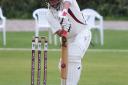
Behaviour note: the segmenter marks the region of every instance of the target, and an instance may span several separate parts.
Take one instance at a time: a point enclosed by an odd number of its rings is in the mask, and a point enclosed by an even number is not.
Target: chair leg
[[[101,22],[100,26],[101,28],[100,29],[101,33],[100,31],[101,35],[100,33],[101,38],[100,36],[101,40],[101,44],[103,47],[104,41],[104,35],[103,22],[103,17],[100,18],[102,18],[100,24]]]
[[[37,27],[35,27],[35,37],[38,37],[39,35],[39,28]]]
[[[49,32],[48,37],[49,44],[52,44],[52,36],[51,32]]]
[[[96,29],[96,36],[95,43],[98,44],[98,43],[99,37],[98,39],[99,35],[98,33],[99,29]]]
[[[54,45],[57,45],[57,37],[58,36],[54,35]]]
[[[104,29],[100,28],[100,40],[102,47],[104,43],[104,35],[103,30]]]
[[[3,46],[6,46],[6,30],[7,29],[3,28]]]

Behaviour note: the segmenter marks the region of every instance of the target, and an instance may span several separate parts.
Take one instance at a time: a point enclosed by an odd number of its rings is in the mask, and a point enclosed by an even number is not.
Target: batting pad
[[[68,65],[68,74],[66,82],[66,85],[77,85],[80,78],[81,70],[82,69],[81,66],[81,62],[69,62]]]

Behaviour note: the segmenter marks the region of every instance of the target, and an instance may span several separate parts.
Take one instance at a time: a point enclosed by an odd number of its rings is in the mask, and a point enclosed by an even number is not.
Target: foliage
[[[31,17],[33,10],[36,10],[34,9],[38,8],[39,2],[38,4],[36,0],[2,0],[0,3],[2,8],[3,8],[5,15],[9,18],[31,18]]]
[[[79,4],[81,9],[87,8],[91,8],[96,10],[102,15],[105,17],[117,17],[115,18],[122,17],[127,17],[128,13],[128,0],[77,0]],[[0,4],[2,7],[4,11],[4,14],[9,18],[32,18],[32,15],[31,17],[33,10],[34,10],[38,8],[46,6],[45,5],[45,4],[44,0],[0,0]]]
[[[117,18],[120,17],[125,17],[123,16],[127,17],[128,13],[128,7],[127,3],[128,5],[128,0],[78,0],[78,1],[80,5],[81,9],[87,8],[91,8],[96,10],[102,15],[105,17],[111,17],[109,16]]]

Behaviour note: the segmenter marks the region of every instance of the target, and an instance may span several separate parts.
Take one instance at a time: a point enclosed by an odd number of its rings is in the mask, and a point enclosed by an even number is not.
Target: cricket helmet
[[[51,6],[54,8],[57,8],[60,4],[62,0],[48,0],[48,2],[50,5]]]

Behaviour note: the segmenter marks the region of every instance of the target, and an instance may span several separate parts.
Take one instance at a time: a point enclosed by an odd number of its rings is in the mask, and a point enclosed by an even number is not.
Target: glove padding
[[[62,20],[61,24],[62,28],[66,31],[70,31],[69,30],[71,26],[71,23],[70,23],[68,18],[67,17],[68,12],[67,9],[63,9],[61,12],[60,10],[58,15]]]
[[[66,31],[69,32],[69,30],[71,26],[71,24],[68,18],[63,18],[63,20],[61,24],[62,28]]]
[[[63,29],[61,29],[57,31],[56,34],[60,36],[60,37],[64,37],[67,38],[68,32]]]

